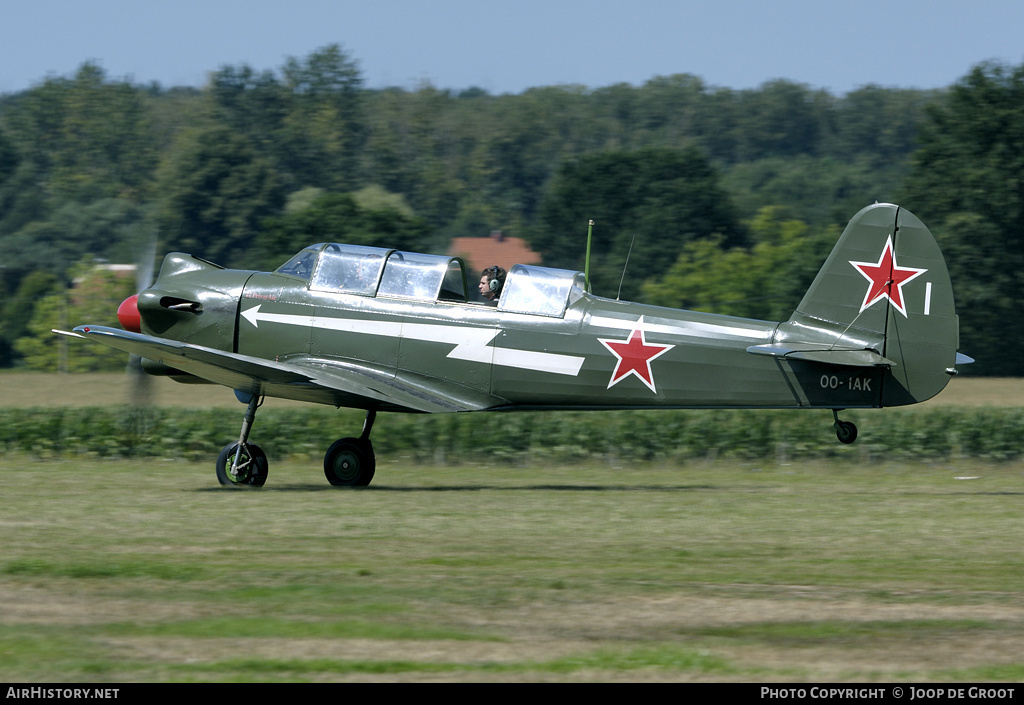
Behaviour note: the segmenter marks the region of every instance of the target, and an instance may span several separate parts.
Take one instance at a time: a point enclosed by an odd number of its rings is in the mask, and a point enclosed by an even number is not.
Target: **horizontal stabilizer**
[[[843,349],[822,345],[804,344],[797,346],[788,346],[768,344],[748,347],[746,351],[754,354],[824,363],[828,364],[858,367],[894,367],[897,363],[882,356],[872,350],[864,349]]]

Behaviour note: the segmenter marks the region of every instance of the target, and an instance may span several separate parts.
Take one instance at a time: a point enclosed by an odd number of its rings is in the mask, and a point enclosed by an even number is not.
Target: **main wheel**
[[[375,472],[375,458],[370,441],[353,438],[343,438],[332,444],[325,454],[324,463],[324,469],[325,475],[330,484],[336,486],[366,486],[370,484]]]
[[[838,440],[845,444],[851,444],[857,439],[858,431],[854,423],[847,421],[837,421],[835,424],[835,428]]]
[[[265,454],[259,446],[252,444],[247,444],[243,447],[234,475],[231,471],[239,446],[238,442],[233,442],[224,447],[217,458],[216,473],[219,483],[224,486],[249,486],[262,487],[267,480],[269,463]]]

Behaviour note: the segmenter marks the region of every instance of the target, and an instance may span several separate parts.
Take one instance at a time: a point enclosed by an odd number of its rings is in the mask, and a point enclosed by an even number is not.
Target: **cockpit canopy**
[[[276,273],[296,276],[307,281],[311,290],[373,297],[382,296],[430,301],[467,301],[467,288],[461,260],[449,257],[404,252],[374,247],[329,243],[310,246],[277,269]]]
[[[460,258],[398,251],[375,247],[321,243],[303,250],[277,269],[276,273],[297,277],[306,281],[312,291],[415,300],[430,302],[437,301],[471,303],[464,263]],[[508,273],[498,305],[500,311],[559,317],[563,316],[567,306],[581,296],[585,287],[583,273],[565,270],[515,264]]]
[[[557,317],[563,316],[567,306],[579,299],[585,290],[585,278],[582,272],[517,264],[512,267],[506,278],[498,308],[505,311]]]

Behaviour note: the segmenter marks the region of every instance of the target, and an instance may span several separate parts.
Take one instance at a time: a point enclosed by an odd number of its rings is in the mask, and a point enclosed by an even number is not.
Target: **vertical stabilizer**
[[[929,230],[912,213],[893,204],[875,204],[860,211],[851,221],[790,320],[780,325],[775,342],[789,344],[805,343],[849,350],[870,350],[888,361],[879,401],[882,406],[908,404],[926,400],[943,389],[957,361],[958,325],[950,280],[942,254]]]

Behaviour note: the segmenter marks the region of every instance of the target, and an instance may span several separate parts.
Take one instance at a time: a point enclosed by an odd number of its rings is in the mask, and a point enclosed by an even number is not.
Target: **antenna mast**
[[[590,261],[591,251],[592,233],[594,224],[594,220],[590,218],[589,222],[585,261],[585,284],[587,292],[591,291],[589,272],[590,270]]]
[[[622,274],[620,279],[620,283],[617,294],[616,301],[620,300],[621,296],[621,288],[623,283],[626,270],[633,246],[635,239],[635,232],[632,237],[630,246],[625,260]]]

